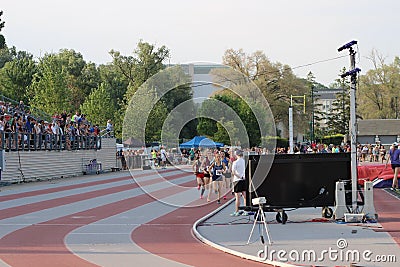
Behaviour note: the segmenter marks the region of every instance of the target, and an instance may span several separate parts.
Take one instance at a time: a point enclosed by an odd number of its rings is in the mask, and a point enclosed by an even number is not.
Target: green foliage
[[[68,85],[68,74],[63,67],[62,62],[58,59],[56,55],[50,55],[45,55],[40,61],[38,65],[38,73],[35,74],[32,85],[33,96],[30,102],[30,105],[35,108],[39,109],[49,114],[59,113],[63,110],[70,110],[71,106],[71,94]]]
[[[6,22],[2,21],[1,16],[3,15],[3,11],[0,11],[0,33],[4,27],[5,23]]]
[[[197,131],[199,135],[213,137],[218,130],[218,129],[217,125],[215,121],[209,118],[199,117],[198,120]]]
[[[6,44],[4,36],[1,33],[0,36],[0,49],[2,49],[6,48]],[[6,22],[2,21],[1,16],[3,15],[3,11],[0,11],[0,33],[4,27],[5,23]]]
[[[247,134],[251,146],[255,146],[259,145],[261,140],[260,127],[256,118],[253,112],[250,108],[247,103],[235,94],[215,94],[212,99],[205,100],[199,110],[198,115],[200,117],[197,129],[199,134],[209,136],[218,141],[224,141],[224,143],[231,143],[230,137],[235,143],[239,139],[238,134],[243,135]],[[235,114],[236,114],[244,125],[246,133],[238,133],[237,130],[238,125],[234,125],[234,121],[226,119],[231,117],[230,113],[232,109]],[[204,114],[213,114],[214,118],[209,118]],[[227,129],[232,136],[228,137]],[[226,105],[220,104],[221,102]],[[227,127],[226,130],[223,126]],[[230,142],[227,142],[228,138]]]
[[[158,140],[161,140],[161,136],[162,128],[164,122],[168,114],[167,108],[166,104],[162,101],[159,101],[158,103],[154,105],[151,111],[146,124],[145,133],[145,140],[146,142],[150,142]]]
[[[29,89],[32,82],[33,76],[37,71],[36,65],[33,59],[32,55],[24,51],[19,51],[15,57],[10,61],[6,62],[3,68],[0,69],[0,87],[3,94],[11,98],[24,101],[25,104],[27,104],[29,99],[30,91]]]
[[[275,124],[281,123],[288,126],[288,110],[290,103],[290,95],[301,96],[309,93],[309,88],[306,81],[295,76],[289,66],[278,63],[272,63],[262,51],[257,51],[251,54],[247,54],[241,49],[237,50],[229,49],[225,52],[223,59],[223,63],[242,73],[250,79],[261,91],[268,103],[274,117]],[[293,118],[296,131],[302,133],[308,126],[306,118],[302,111],[302,108],[294,109]],[[224,69],[218,69],[213,72],[214,75],[221,76],[230,81],[237,81],[237,86],[243,81],[235,77],[226,77]],[[259,99],[253,99],[250,92],[249,100],[256,103]],[[311,109],[307,106],[307,113],[311,115]]]
[[[105,87],[107,91],[108,91],[115,106],[117,106],[120,108],[124,106],[125,104],[123,101],[129,82],[125,76],[120,72],[118,67],[112,64],[105,65],[100,65],[99,68],[100,79]]]
[[[341,78],[336,80],[336,81],[332,86],[333,88],[342,89],[342,92],[336,94],[336,98],[333,102],[331,112],[327,116],[328,120],[327,125],[328,123],[329,132],[333,134],[337,133],[344,134],[349,134],[350,108],[350,96],[349,92],[350,88],[350,85],[348,80],[344,78]],[[341,74],[346,72],[346,68],[342,68]]]
[[[231,144],[228,132],[223,126],[221,123],[216,123],[218,131],[214,134],[214,138],[213,140],[217,142],[220,142],[226,145],[231,145]]]
[[[324,136],[321,141],[322,143],[327,144],[341,145],[344,139],[344,135],[342,134],[334,134],[336,135],[332,135]]]
[[[395,118],[396,112],[396,102],[395,104],[396,97],[399,97],[400,71],[400,59],[397,55],[392,63],[388,64],[385,63],[384,56],[380,55],[376,50],[373,50],[369,58],[374,66],[374,69],[368,70],[366,74],[359,77],[359,80],[357,92],[357,111],[359,116],[364,119],[391,119]]]
[[[150,142],[158,140],[161,140],[161,136],[162,126],[168,114],[166,104],[161,101],[157,101],[157,94],[155,89],[147,86],[149,84],[145,84],[142,88],[146,93],[134,96],[129,103],[125,113],[123,124],[123,134],[122,139],[126,139],[130,137],[143,141]]]
[[[272,151],[276,148],[274,147],[287,147],[289,146],[289,142],[288,139],[277,136],[267,136],[260,139],[262,139],[261,146],[266,148],[271,151]]]
[[[6,47],[6,43],[5,38],[1,33],[0,36],[0,49],[5,49]]]
[[[67,82],[71,99],[71,106],[70,110],[79,110],[79,108],[93,89],[97,88],[100,82],[100,76],[96,67],[93,63],[88,64],[84,61],[83,57],[80,53],[73,50],[61,49],[59,53],[55,55],[60,62],[64,70],[67,74]]]
[[[12,61],[17,54],[15,47],[9,48],[5,47],[0,49],[0,68],[3,68],[6,62],[8,62]]]
[[[111,97],[109,93],[105,88],[104,84],[101,84],[97,89],[93,90],[91,94],[86,98],[85,102],[81,105],[80,109],[83,114],[85,114],[87,119],[92,123],[98,125],[105,125],[108,119],[114,120],[115,107],[112,104]]]
[[[237,136],[238,134],[238,130],[233,121],[223,121],[217,123],[217,131],[214,135],[213,139],[214,141],[223,143],[225,145],[237,145],[239,144]]]
[[[147,80],[152,76],[157,73],[164,68],[163,61],[169,57],[169,50],[164,46],[157,48],[153,45],[146,42],[140,41],[138,44],[133,56],[124,56],[118,51],[111,50],[110,53],[113,59],[113,64],[116,66],[129,82],[129,86],[125,95],[126,103],[130,100],[138,88]]]

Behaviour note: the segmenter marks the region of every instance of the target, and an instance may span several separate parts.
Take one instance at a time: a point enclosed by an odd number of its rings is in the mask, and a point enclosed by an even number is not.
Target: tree
[[[0,50],[0,68],[3,68],[6,62],[10,62],[11,61],[16,57],[17,53],[16,49],[15,47],[9,48],[5,47],[1,49]]]
[[[59,53],[55,55],[60,62],[67,75],[67,80],[69,91],[71,99],[71,106],[70,110],[79,110],[79,108],[91,91],[99,86],[100,82],[100,76],[96,67],[93,63],[87,64],[80,53],[75,51],[71,49],[61,49]]]
[[[49,114],[59,113],[63,110],[71,110],[71,96],[68,84],[68,74],[63,65],[56,55],[46,54],[40,61],[38,65],[38,71],[34,76],[32,84],[33,97],[30,102],[30,105],[35,108],[39,109]]]
[[[143,142],[159,141],[161,137],[162,126],[168,114],[166,106],[163,101],[157,101],[158,97],[155,89],[147,85],[149,84],[145,84],[142,88],[146,93],[133,96],[127,107],[123,121],[123,134],[122,138],[125,139],[132,137]]]
[[[242,73],[259,88],[267,101],[274,117],[275,124],[288,125],[288,110],[290,103],[290,95],[304,95],[307,91],[307,84],[302,80],[296,77],[289,66],[278,63],[272,63],[262,51],[257,51],[251,54],[247,54],[241,49],[237,50],[229,49],[225,52],[223,59],[223,63]],[[212,73],[216,78],[216,83],[224,84],[224,81],[229,81],[230,86],[239,86],[245,82],[242,76],[233,74],[225,69],[215,69]],[[297,126],[295,129],[299,132],[303,132],[303,129],[309,125],[304,125],[304,115],[300,112],[295,111],[293,116],[294,121]],[[252,95],[252,92],[248,92],[249,100],[255,103],[258,101],[257,94]]]
[[[395,56],[393,63],[389,64],[389,65],[385,63],[385,59],[378,51],[373,50],[369,57],[374,67],[373,69],[369,70],[366,74],[359,77],[359,86],[357,92],[357,97],[358,111],[360,116],[365,119],[386,119],[395,118],[395,109],[393,109],[393,99],[399,96],[400,78],[400,58]]]
[[[99,71],[100,79],[106,89],[109,93],[114,104],[120,108],[124,106],[123,100],[129,83],[128,79],[121,73],[118,67],[112,64],[105,65],[100,65],[98,69]]]
[[[127,103],[139,87],[147,80],[152,76],[157,73],[164,68],[163,61],[169,57],[169,50],[164,46],[157,48],[153,45],[146,42],[140,41],[137,46],[132,56],[124,56],[118,51],[111,50],[110,53],[113,59],[113,64],[116,66],[129,82],[129,85],[125,96]]]
[[[222,92],[216,94],[210,99],[204,101],[198,112],[199,122],[197,130],[200,134],[208,136],[218,141],[226,143],[231,143],[231,141],[238,143],[246,132],[251,146],[257,146],[260,144],[261,140],[260,126],[253,112],[247,103],[235,94],[227,93]],[[243,123],[244,129],[238,127],[241,125],[239,123],[232,114],[231,110],[237,115],[241,123]]]
[[[328,122],[327,122],[330,134],[337,134],[339,133],[344,135],[349,134],[350,109],[350,96],[349,91],[350,87],[349,80],[345,78],[339,78],[330,86],[333,88],[342,90],[342,92],[336,94],[336,98],[333,102],[331,111],[327,114]],[[342,68],[341,74],[346,73],[346,68]]]
[[[3,15],[3,11],[0,11],[0,33],[4,27],[5,23],[6,22],[2,21],[1,16]]]
[[[122,87],[118,87],[119,92],[115,92],[118,97],[122,91],[124,94],[124,99],[119,102],[119,109],[117,112],[115,119],[118,121],[123,122],[124,128],[126,124],[124,119],[125,111],[129,109],[129,104],[140,86],[151,77],[164,68],[163,61],[169,57],[169,50],[164,46],[157,48],[153,45],[142,41],[140,41],[134,51],[133,56],[125,56],[120,54],[122,53],[112,50],[109,52],[113,59],[112,65],[116,68],[112,70],[113,74],[109,77],[117,77],[116,82]],[[134,113],[137,109],[136,106],[127,113]],[[118,73],[122,75],[123,79],[114,75]],[[162,108],[157,107],[157,111],[154,111],[155,113],[160,112]],[[122,128],[118,128],[118,124],[115,130],[122,132]],[[149,135],[155,135],[153,134],[146,134],[146,138],[150,138]],[[125,83],[127,83],[126,88],[122,88]],[[165,101],[162,105],[160,106],[165,107]],[[157,95],[155,91],[153,96]],[[153,87],[152,90],[157,89]],[[153,98],[147,100],[151,101]]]
[[[33,59],[33,56],[27,52],[23,51],[19,51],[12,61],[6,62],[5,66],[0,69],[0,87],[6,96],[13,98],[16,100],[21,100],[25,102],[23,103],[28,103],[30,92],[29,88],[32,82],[33,76],[37,70],[36,65]]]
[[[0,36],[0,49],[2,49],[6,48],[6,44],[4,36],[1,33]],[[0,11],[0,33],[4,27],[5,23],[6,22],[2,21],[1,16],[3,15],[3,11]]]
[[[307,83],[310,91],[308,95],[308,103],[310,103],[307,108],[308,112],[309,110],[310,118],[309,122],[310,128],[310,140],[312,141],[320,139],[327,134],[327,127],[322,127],[322,122],[326,117],[325,112],[322,107],[322,104],[317,101],[319,97],[318,91],[323,90],[328,90],[328,88],[323,85],[316,82],[314,74],[310,71],[307,76]]]
[[[82,113],[86,115],[86,117],[92,124],[99,125],[105,125],[108,118],[114,121],[113,117],[115,113],[115,106],[113,106],[110,94],[106,89],[104,84],[101,84],[98,88],[92,91],[81,106],[80,109]]]
[[[111,97],[111,105],[115,107],[114,116],[113,114],[114,122],[114,133],[118,138],[122,138],[122,128],[125,112],[126,104],[124,100],[124,96],[126,92],[129,83],[125,76],[122,75],[122,74],[116,66],[112,64],[105,65],[100,65],[98,69],[99,70],[100,80],[102,81],[102,85]]]

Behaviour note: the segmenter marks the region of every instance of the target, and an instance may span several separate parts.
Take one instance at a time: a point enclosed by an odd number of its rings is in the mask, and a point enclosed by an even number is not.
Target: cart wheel
[[[96,171],[97,176],[99,173],[99,171]]]
[[[331,208],[327,207],[323,207],[322,212],[322,216],[325,218],[332,218],[333,214],[333,210]]]
[[[276,221],[279,223],[285,224],[288,218],[287,214],[283,211],[282,212],[282,216],[280,212],[279,211],[276,215]]]

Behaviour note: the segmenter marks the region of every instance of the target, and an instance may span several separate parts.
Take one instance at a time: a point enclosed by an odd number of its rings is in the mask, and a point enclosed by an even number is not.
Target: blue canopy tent
[[[224,144],[223,143],[215,142],[212,140],[204,136],[196,136],[191,140],[187,142],[180,144],[180,148],[196,148],[200,147],[209,148],[219,148],[224,146]]]

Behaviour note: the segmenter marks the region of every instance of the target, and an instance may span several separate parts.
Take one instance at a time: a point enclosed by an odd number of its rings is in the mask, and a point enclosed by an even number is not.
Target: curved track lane
[[[167,171],[161,171],[162,178],[153,172],[135,171],[135,178],[140,182],[140,186],[125,172],[61,180],[56,183],[41,183],[9,187],[0,193],[0,266],[26,267],[83,266],[137,266],[141,265],[162,266],[267,266],[264,264],[253,262],[222,252],[200,242],[192,235],[192,226],[195,221],[219,207],[215,202],[207,203],[199,199],[192,173],[172,169]],[[400,222],[399,199],[382,190],[374,190],[374,201],[381,225],[399,244],[400,240],[399,228]],[[184,204],[180,207],[168,204],[174,197]],[[144,192],[151,192],[151,196]]]
[[[182,266],[186,264],[194,266],[251,265],[260,265],[218,251],[198,241],[191,233],[192,224],[199,218],[218,207],[216,203],[205,205],[204,200],[196,200],[198,195],[192,173],[175,170],[162,171],[163,178],[154,176],[154,172],[137,172],[135,178],[140,179],[140,187],[125,173],[121,172],[118,176],[114,175],[87,176],[71,184],[71,180],[66,179],[55,184],[44,183],[16,186],[0,195],[0,260],[12,267],[27,266],[34,267],[73,266],[135,266],[134,262],[149,262],[163,266]],[[95,229],[102,222],[135,213],[136,209],[141,212],[141,223],[127,223],[127,233],[111,233],[116,225],[104,224],[103,230],[96,234],[102,240],[97,244],[88,233],[79,233],[80,229]],[[115,241],[125,246],[121,250],[102,253],[92,251],[93,246],[113,246],[112,238],[117,238],[119,234],[122,240],[129,236],[129,242]],[[175,207],[158,203],[158,199],[168,200],[175,197],[180,198],[187,206],[202,205],[198,207]],[[79,245],[69,244],[71,237],[82,236],[83,240],[78,241]],[[123,253],[139,245],[138,253]],[[142,213],[154,206],[151,214]],[[143,188],[151,192],[151,196],[143,192]],[[134,221],[135,217],[127,217],[127,221]],[[110,232],[112,237],[107,237],[106,232]],[[163,212],[154,214],[157,209]]]

